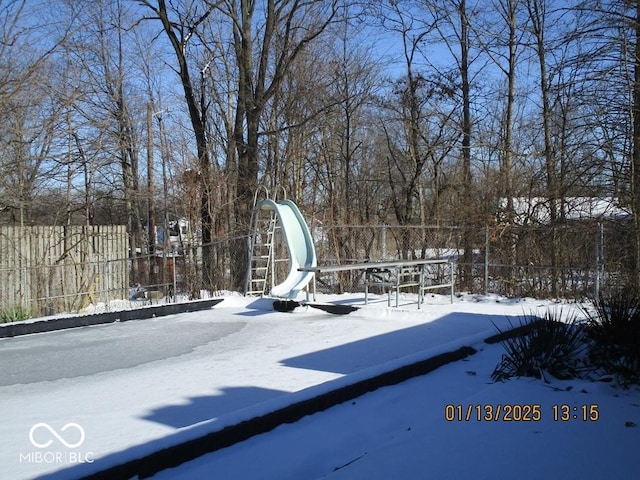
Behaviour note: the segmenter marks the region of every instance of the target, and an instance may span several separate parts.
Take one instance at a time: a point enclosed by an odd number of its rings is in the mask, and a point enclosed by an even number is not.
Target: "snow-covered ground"
[[[528,378],[493,384],[489,377],[504,351],[500,345],[486,345],[483,340],[521,317],[555,307],[550,303],[529,299],[510,301],[493,297],[460,297],[451,305],[446,297],[432,296],[420,311],[407,297],[398,308],[388,308],[384,297],[364,307],[361,294],[318,298],[323,302],[353,303],[363,308],[343,317],[303,307],[292,313],[272,312],[270,301],[230,296],[212,310],[154,319],[0,340],[0,362],[19,370],[21,378],[0,373],[0,410],[4,413],[0,428],[0,479],[48,477],[61,479],[75,478],[270,411],[340,386],[466,345],[479,351],[474,355],[398,385],[379,390],[158,474],[156,478],[236,478],[240,479],[505,478],[639,478],[640,466],[636,458],[640,437],[640,390],[580,380],[544,382]],[[575,306],[563,305],[562,314],[570,315]]]

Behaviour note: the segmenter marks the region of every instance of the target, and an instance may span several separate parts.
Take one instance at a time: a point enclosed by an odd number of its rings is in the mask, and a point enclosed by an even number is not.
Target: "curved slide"
[[[277,203],[269,199],[264,199],[258,203],[257,208],[273,210],[276,214],[288,248],[290,268],[286,279],[281,283],[273,287],[270,293],[271,296],[291,299],[295,299],[300,291],[305,288],[314,276],[314,272],[299,272],[299,268],[317,266],[317,261],[313,241],[308,227],[300,211],[294,202],[288,200],[284,200]]]

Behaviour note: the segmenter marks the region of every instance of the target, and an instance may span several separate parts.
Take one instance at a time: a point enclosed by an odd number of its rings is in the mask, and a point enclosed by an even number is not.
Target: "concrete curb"
[[[344,386],[310,399],[301,401],[288,406],[189,441],[160,450],[140,458],[95,473],[82,478],[95,480],[143,478],[148,478],[163,470],[175,467],[209,453],[222,449],[260,434],[268,432],[283,424],[295,422],[306,416],[323,411],[334,406],[356,398],[385,386],[392,386],[418,376],[426,374],[446,364],[463,359],[476,353],[476,349],[466,346],[454,351],[448,352],[348,385]]]
[[[86,326],[145,319],[208,309],[222,302],[222,298],[181,303],[160,305],[131,310],[79,316],[67,317],[24,323],[10,323],[0,325],[0,338],[5,338],[36,333],[40,333]]]

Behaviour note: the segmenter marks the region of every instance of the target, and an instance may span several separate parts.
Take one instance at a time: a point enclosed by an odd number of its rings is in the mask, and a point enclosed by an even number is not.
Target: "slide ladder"
[[[316,259],[315,250],[309,229],[301,213],[295,203],[286,199],[277,201],[269,198],[267,193],[267,198],[255,203],[252,222],[252,231],[249,248],[250,258],[245,293],[249,295],[265,295],[269,289],[269,295],[282,298],[295,299],[299,292],[307,286],[314,276],[312,272],[299,272],[298,268],[316,266]],[[281,262],[288,262],[289,269],[285,279],[278,284],[274,286],[276,275],[275,265]],[[287,258],[275,258],[278,251],[286,250]],[[286,245],[285,249],[279,248],[281,240]]]
[[[246,293],[248,295],[258,295],[263,296],[267,290],[268,280],[273,276],[273,246],[274,236],[277,226],[277,219],[273,210],[266,220],[259,218],[259,212],[253,213],[256,217],[254,221],[256,224],[252,230],[250,249],[250,269]]]

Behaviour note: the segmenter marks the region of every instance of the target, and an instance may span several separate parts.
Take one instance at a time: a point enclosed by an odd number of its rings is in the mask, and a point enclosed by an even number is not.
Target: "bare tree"
[[[238,216],[241,228],[247,228],[254,193],[258,183],[260,120],[270,100],[279,92],[281,83],[296,59],[335,19],[338,13],[339,2],[335,0],[326,1],[314,0],[303,2],[288,0],[268,0],[258,9],[255,1],[224,1],[224,11],[232,21],[234,26],[233,34],[238,76],[238,87],[234,131],[235,146],[238,153]]]
[[[538,62],[539,84],[539,92],[541,108],[541,123],[543,135],[543,142],[542,151],[546,176],[546,199],[548,203],[549,218],[551,226],[550,255],[551,259],[551,284],[552,294],[557,294],[559,276],[556,268],[560,261],[560,247],[557,227],[562,215],[562,195],[558,169],[558,160],[559,150],[554,143],[554,124],[553,93],[552,86],[563,66],[561,62],[551,67],[549,63],[549,53],[559,48],[562,42],[553,41],[549,33],[553,26],[549,25],[553,18],[549,0],[527,0],[526,5],[528,13],[530,33],[532,38],[533,48]]]
[[[632,237],[625,252],[627,256],[619,260],[629,273],[628,284],[636,290],[640,289],[640,91],[640,3],[623,0],[585,0],[574,8],[582,15],[591,17],[580,26],[575,39],[588,46],[590,54],[587,65],[582,96],[588,116],[584,124],[589,127],[591,146],[595,158],[599,155],[606,159],[601,170],[594,175],[596,185],[619,198],[621,204],[629,208],[632,215]]]
[[[234,116],[233,139],[237,157],[237,183],[236,224],[239,234],[244,235],[248,233],[254,194],[258,186],[260,167],[260,154],[261,120],[269,104],[279,92],[283,81],[298,56],[325,31],[338,15],[340,2],[336,0],[325,1],[315,0],[304,2],[293,0],[268,0],[262,4],[252,1],[223,0],[219,7],[222,13],[228,17],[234,27],[232,33],[236,64],[237,92]],[[234,270],[238,285],[242,285],[247,269],[248,255],[240,255]],[[238,244],[238,251],[246,251],[246,245]]]
[[[193,63],[189,57],[190,48],[200,37],[202,27],[211,15],[217,4],[206,1],[175,5],[170,2],[168,7],[164,0],[152,1],[140,0],[139,3],[151,10],[154,14],[151,18],[159,21],[175,55],[177,66],[175,70],[180,80],[195,140],[197,152],[199,186],[200,194],[200,213],[201,239],[203,247],[203,263],[204,285],[211,285],[211,246],[213,222],[210,195],[211,195],[210,168],[211,164],[206,122],[207,115],[206,104],[201,101],[203,97],[198,95],[197,85],[192,72]]]
[[[466,0],[439,0],[433,2],[425,1],[425,6],[434,17],[440,12],[445,12],[442,21],[436,23],[436,28],[443,43],[450,54],[455,65],[454,71],[460,80],[459,93],[461,108],[461,115],[459,126],[461,138],[460,151],[460,168],[459,221],[464,227],[462,269],[463,283],[467,288],[471,288],[472,276],[472,267],[473,243],[471,225],[477,223],[478,213],[474,199],[474,187],[472,171],[472,145],[473,135],[472,98],[473,76],[478,74],[478,66],[475,73],[472,71],[474,60],[478,57],[472,53],[472,20],[479,16],[477,3],[473,8],[468,8]]]
[[[500,135],[500,196],[507,200],[504,209],[504,219],[509,224],[513,223],[514,209],[513,205],[514,189],[513,170],[514,158],[514,130],[516,122],[515,116],[519,53],[522,49],[523,21],[520,17],[523,4],[522,0],[496,0],[491,4],[497,16],[491,15],[484,19],[484,26],[475,37],[482,43],[482,48],[505,78],[506,82],[506,97],[504,101],[504,113],[496,112],[502,122],[495,127]]]
[[[632,13],[633,17],[633,40],[635,48],[633,59],[633,85],[632,89],[633,107],[632,113],[633,131],[633,145],[631,166],[632,174],[631,186],[632,194],[632,207],[634,223],[635,243],[635,259],[631,284],[636,291],[640,291],[640,2],[635,2],[635,12]]]
[[[131,51],[133,44],[128,34],[135,21],[131,11],[121,0],[114,2],[77,2],[70,5],[77,17],[77,22],[82,22],[83,30],[72,37],[66,44],[66,52],[82,70],[77,87],[82,91],[82,95],[76,95],[74,110],[92,130],[94,139],[100,139],[98,148],[104,156],[118,159],[119,168],[117,173],[126,213],[130,255],[133,259],[146,251],[143,211],[144,195],[140,188],[139,154],[142,147],[140,127],[144,118],[144,103],[137,101],[138,87],[135,80],[135,58]],[[83,165],[94,154],[81,146],[86,140],[85,135],[75,131],[75,142]],[[132,263],[133,282],[146,282],[137,260]],[[105,176],[114,161],[108,161],[100,170],[100,175]]]
[[[326,107],[311,123],[316,141],[309,140],[303,147],[307,158],[313,162],[310,179],[316,182],[314,199],[319,203],[316,210],[324,223],[337,226],[327,232],[332,247],[328,253],[340,263],[370,255],[372,238],[365,235],[354,235],[353,225],[365,225],[375,220],[386,178],[380,170],[372,143],[377,126],[374,120],[374,95],[379,86],[375,66],[367,51],[367,45],[353,43],[362,26],[346,16],[340,23],[333,26],[334,38],[324,51],[324,61],[316,61],[322,72],[314,95],[320,99],[316,104],[310,99],[306,104],[316,108],[322,104]],[[353,272],[345,272],[339,275],[339,282],[343,285],[351,285],[354,278]]]
[[[384,16],[386,27],[400,34],[402,42],[403,65],[406,77],[396,83],[396,88],[400,97],[401,115],[406,141],[407,162],[403,161],[401,151],[390,146],[388,167],[392,197],[396,219],[400,225],[411,225],[425,218],[416,218],[418,201],[422,196],[422,183],[423,169],[427,158],[422,143],[424,136],[422,129],[424,113],[423,109],[424,99],[419,98],[420,92],[428,89],[425,85],[428,81],[423,74],[415,71],[415,57],[425,37],[435,27],[436,19],[431,19],[425,28],[422,21],[418,32],[414,25],[416,21],[409,12],[401,11],[400,4],[391,2],[389,14]],[[392,135],[386,128],[387,142],[393,142]],[[393,180],[399,176],[401,180],[397,182]],[[421,201],[419,212],[423,212]]]
[[[55,142],[55,127],[60,118],[61,110],[52,95],[53,80],[55,72],[53,57],[58,46],[68,32],[66,28],[50,32],[47,41],[37,41],[41,33],[36,26],[27,20],[35,13],[28,1],[10,1],[0,0],[0,114],[3,119],[3,127],[0,133],[0,163],[3,173],[0,183],[0,213],[13,222],[23,225],[30,223],[46,221],[46,216],[54,218],[58,212],[49,206],[43,219],[43,206],[37,199],[39,189],[57,175],[56,164],[48,161],[51,150]]]

